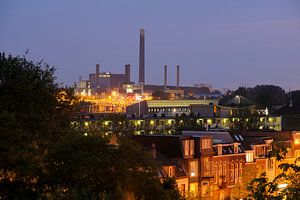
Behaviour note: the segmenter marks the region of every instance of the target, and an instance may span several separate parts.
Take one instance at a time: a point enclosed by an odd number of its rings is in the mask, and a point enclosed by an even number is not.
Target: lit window
[[[202,149],[210,149],[211,147],[211,139],[202,139],[201,145],[202,143]]]
[[[204,166],[204,176],[211,176],[212,164],[212,163],[209,159],[209,157],[204,157],[203,161],[205,162],[203,162]]]
[[[246,162],[253,162],[254,158],[253,160],[253,152],[246,152]]]
[[[242,175],[243,171],[243,163],[241,161],[239,164],[239,171],[240,177]]]
[[[235,183],[239,182],[238,181],[239,173],[239,167],[237,162],[235,165]]]
[[[172,167],[169,167],[168,170],[168,176],[171,177],[172,177],[172,173],[173,175],[172,171]]]
[[[222,173],[222,164],[219,164],[218,171],[219,183],[222,183],[223,178]]]
[[[194,177],[192,176],[198,176],[198,161],[191,161],[189,162],[190,172],[190,176]]]
[[[268,170],[273,170],[274,168],[274,159],[270,158],[271,159],[267,159],[267,166]]]
[[[189,140],[183,140],[184,151],[184,155],[187,156],[189,156]]]
[[[233,182],[234,182],[234,165],[232,162],[230,165],[230,181]]]
[[[189,146],[190,144],[189,152],[190,150],[189,155],[194,155],[194,140],[189,140]]]
[[[227,180],[227,167],[225,163],[223,166],[223,181],[226,182]]]

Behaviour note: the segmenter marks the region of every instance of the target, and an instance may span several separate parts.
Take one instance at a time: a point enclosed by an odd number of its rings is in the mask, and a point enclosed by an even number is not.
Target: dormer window
[[[184,156],[193,156],[194,154],[194,140],[183,140],[183,146],[184,152]]]
[[[209,138],[205,138],[207,139],[202,139],[201,142],[202,149],[210,149],[212,145],[211,143],[211,139]]]

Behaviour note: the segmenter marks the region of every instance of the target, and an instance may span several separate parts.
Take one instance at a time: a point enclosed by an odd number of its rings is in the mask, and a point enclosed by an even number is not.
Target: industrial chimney
[[[99,85],[99,71],[100,65],[98,64],[96,64],[96,70],[95,77],[96,89]]]
[[[126,64],[125,67],[125,80],[126,78],[125,82],[127,83],[130,83],[130,64]]]
[[[181,66],[177,65],[177,82],[176,87],[177,85],[177,90],[179,90],[179,82],[180,80],[179,78],[180,74],[179,76],[180,71],[179,73],[180,67]]]
[[[164,65],[164,90],[168,89],[167,88],[167,65]]]
[[[140,40],[139,57],[139,83],[142,85],[146,84],[145,83],[145,33],[144,29],[140,29]]]

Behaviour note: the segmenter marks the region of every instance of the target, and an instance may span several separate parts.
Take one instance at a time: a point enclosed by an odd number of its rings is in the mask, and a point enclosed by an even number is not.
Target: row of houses
[[[265,172],[270,180],[274,179],[280,172],[278,166],[282,162],[286,162],[291,163],[295,161],[295,158],[300,156],[300,132],[291,131],[285,132],[244,132],[236,134],[231,134],[227,132],[183,131],[183,135],[131,135],[132,139],[151,151],[152,156],[160,163],[161,167],[158,175],[160,178],[169,177],[175,177],[180,192],[185,196],[194,197],[204,197],[208,199],[223,199],[227,197],[234,197],[239,198],[243,197],[245,191],[243,188],[254,178]],[[272,157],[268,158],[268,152],[270,152],[275,144],[280,144],[286,147],[287,151],[284,161],[278,161]]]

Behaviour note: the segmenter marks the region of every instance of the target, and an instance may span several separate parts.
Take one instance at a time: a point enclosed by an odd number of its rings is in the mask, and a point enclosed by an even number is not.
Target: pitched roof
[[[183,156],[181,148],[181,137],[183,136],[177,136],[159,135],[131,135],[132,139],[139,143],[143,146],[147,147],[151,147],[153,143],[154,145],[155,143],[156,147],[157,151],[158,151],[168,157],[175,158],[183,158]]]

